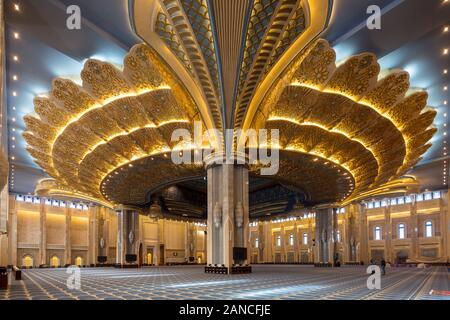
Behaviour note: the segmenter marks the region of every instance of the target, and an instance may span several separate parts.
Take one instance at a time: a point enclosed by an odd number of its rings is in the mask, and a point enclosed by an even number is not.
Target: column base
[[[333,264],[328,262],[317,262],[319,263],[314,263],[314,267],[320,267],[329,268],[333,267]]]
[[[205,266],[205,273],[224,274],[243,274],[252,273],[252,268],[250,265],[244,266],[234,266],[230,268],[223,266],[213,266],[209,265],[211,266]]]
[[[139,268],[141,267],[137,264],[115,264],[114,267],[117,268],[127,269],[130,268]]]

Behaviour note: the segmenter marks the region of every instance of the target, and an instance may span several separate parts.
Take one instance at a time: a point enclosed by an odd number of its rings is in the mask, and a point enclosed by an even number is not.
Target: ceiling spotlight
[[[13,60],[17,62],[19,59],[17,55],[14,55],[13,58]]]
[[[443,72],[443,74],[448,74],[448,69],[444,69]]]
[[[20,7],[19,4],[15,3],[14,6],[13,5],[15,11],[20,11]],[[445,3],[445,0],[444,1]]]
[[[15,39],[19,39],[19,33],[18,32],[14,32],[13,35]]]
[[[15,156],[12,156],[11,159],[14,160],[15,160]]]
[[[16,81],[18,80],[18,76],[17,75],[13,75],[13,80]]]
[[[12,94],[15,98],[17,96],[17,92],[15,91],[13,91]]]
[[[16,118],[13,117],[12,120],[14,123],[16,120]]]
[[[450,49],[446,48],[443,50],[443,54],[446,55],[448,54],[449,50]]]
[[[449,27],[447,26],[446,25],[443,29],[444,34],[445,33],[449,31]]]
[[[449,90],[448,89],[448,86],[444,86],[443,89],[445,91]]]

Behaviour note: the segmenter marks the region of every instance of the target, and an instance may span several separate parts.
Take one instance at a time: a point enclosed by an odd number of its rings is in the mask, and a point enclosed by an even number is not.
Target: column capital
[[[223,152],[217,152],[209,155],[205,157],[204,161],[205,165],[205,168],[208,169],[215,166],[219,166],[227,164],[232,164],[240,166],[244,166],[248,168],[248,164],[249,160],[247,155],[244,153],[237,152],[233,152],[229,155]]]

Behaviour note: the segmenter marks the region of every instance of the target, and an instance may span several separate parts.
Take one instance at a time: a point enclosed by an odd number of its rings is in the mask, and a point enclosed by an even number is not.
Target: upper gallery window
[[[431,220],[427,221],[426,220],[425,227],[425,236],[428,237],[433,237],[433,224]]]
[[[256,238],[255,241],[255,248],[259,248],[259,238]]]
[[[381,240],[381,227],[377,226],[374,229],[374,236],[375,240]]]
[[[398,226],[398,239],[405,239],[406,237],[406,228],[404,223],[400,223]]]
[[[303,235],[303,244],[306,245],[308,244],[308,235],[309,234],[305,233]]]
[[[295,235],[291,234],[289,236],[289,245],[292,246],[294,245],[294,236]]]
[[[276,245],[277,247],[281,247],[281,237],[279,234],[276,238]]]
[[[336,237],[337,242],[341,242],[340,232],[341,231],[337,230]]]
[[[437,199],[441,198],[441,194],[438,190],[437,192],[433,192],[433,199]]]

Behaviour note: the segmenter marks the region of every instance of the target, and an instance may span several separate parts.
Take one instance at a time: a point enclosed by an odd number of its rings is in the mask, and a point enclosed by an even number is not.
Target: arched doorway
[[[25,268],[30,268],[34,266],[34,260],[32,256],[30,255],[25,255],[22,259],[22,267]]]
[[[60,266],[60,260],[57,256],[53,256],[50,260],[50,266],[56,268]]]
[[[83,264],[83,260],[82,258],[78,256],[78,257],[75,258],[75,265],[81,267]]]
[[[153,256],[151,252],[148,252],[147,255],[147,263],[148,265],[152,265],[153,263]]]

